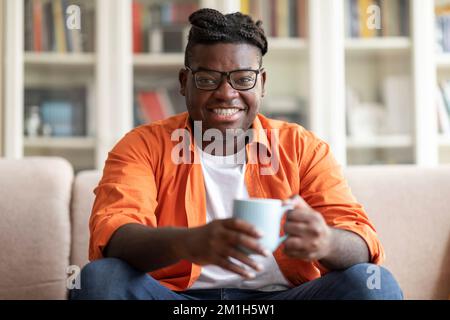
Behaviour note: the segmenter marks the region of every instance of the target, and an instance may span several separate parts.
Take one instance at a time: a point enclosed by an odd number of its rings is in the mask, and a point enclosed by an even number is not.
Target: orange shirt
[[[152,228],[168,226],[195,227],[206,223],[206,203],[204,183],[200,161],[193,161],[197,155],[192,141],[187,141],[188,150],[184,156],[192,156],[189,163],[177,163],[173,161],[173,153],[180,145],[181,138],[173,141],[172,133],[179,128],[193,135],[187,112],[170,118],[136,128],[124,136],[108,155],[101,180],[94,191],[96,197],[90,220],[90,236],[89,258],[93,260],[102,258],[102,251],[115,231],[121,226],[128,223],[140,223]],[[249,197],[286,199],[295,194],[299,194],[312,208],[321,213],[329,226],[355,232],[365,240],[369,249],[371,262],[379,264],[384,260],[384,252],[375,230],[362,207],[355,199],[328,145],[311,132],[296,124],[269,119],[259,114],[251,126],[255,131],[266,130],[265,134],[256,134],[246,147],[248,158],[245,173],[245,181]],[[316,261],[310,262],[285,256],[282,244],[273,254],[282,273],[293,286],[315,279],[328,271]],[[200,274],[202,267],[185,260],[149,273],[154,278],[171,290],[182,291],[190,287]],[[262,148],[279,160],[276,165],[261,160],[256,151]]]

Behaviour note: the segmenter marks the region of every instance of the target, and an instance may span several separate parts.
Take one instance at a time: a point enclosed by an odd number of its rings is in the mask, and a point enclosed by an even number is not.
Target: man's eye
[[[199,78],[197,79],[198,83],[203,84],[216,84],[217,81],[215,79],[205,78]]]
[[[243,78],[239,78],[236,82],[240,84],[246,84],[251,83],[253,82],[253,78],[249,77],[241,77]]]

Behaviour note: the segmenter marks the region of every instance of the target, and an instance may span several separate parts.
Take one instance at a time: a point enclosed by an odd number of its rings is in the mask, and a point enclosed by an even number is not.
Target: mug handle
[[[284,215],[284,211],[285,212],[289,210],[291,210],[295,207],[291,204],[286,205],[282,206],[280,210]],[[286,234],[278,238],[278,243],[277,247],[281,244],[287,239],[288,235],[289,234]]]

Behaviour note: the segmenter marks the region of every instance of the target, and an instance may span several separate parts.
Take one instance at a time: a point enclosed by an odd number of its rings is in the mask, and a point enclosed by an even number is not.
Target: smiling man
[[[266,72],[261,59],[267,51],[267,41],[260,23],[241,13],[224,15],[212,9],[201,9],[190,16],[191,28],[185,55],[185,68],[179,71],[180,93],[185,96],[187,112],[158,122],[136,128],[126,135],[109,153],[101,180],[95,191],[96,197],[90,221],[90,262],[81,272],[81,290],[71,290],[72,299],[402,299],[402,293],[393,276],[379,264],[383,261],[384,253],[374,228],[361,205],[354,198],[327,144],[299,125],[269,119],[258,113],[265,93]],[[287,240],[272,253],[261,247],[258,240],[261,235],[252,225],[232,217],[232,201],[236,198],[268,198],[281,199],[294,205],[294,209],[287,212],[282,232],[288,235]],[[174,139],[174,132],[187,132],[187,147],[181,151],[201,161],[174,161],[174,150],[179,142]],[[257,150],[276,158],[279,165],[269,174],[262,174],[263,164],[251,150]],[[238,247],[249,249],[255,254],[245,255]],[[225,147],[208,149],[212,142]],[[371,279],[375,276],[377,285],[371,285]],[[248,134],[249,130],[260,131],[256,134]]]

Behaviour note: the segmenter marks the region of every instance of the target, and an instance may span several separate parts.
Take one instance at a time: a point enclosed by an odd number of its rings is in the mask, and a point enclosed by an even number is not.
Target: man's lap
[[[172,291],[162,285],[146,273],[139,272],[120,259],[106,258],[89,263],[81,272],[81,289],[74,289],[71,293],[71,299],[113,299],[182,300],[196,299],[223,300],[302,300],[317,299],[321,300],[350,299],[402,299],[402,293],[392,274],[385,268],[366,263],[355,265],[345,270],[331,272],[319,278],[287,290],[271,292],[230,288],[189,290],[181,292]]]

